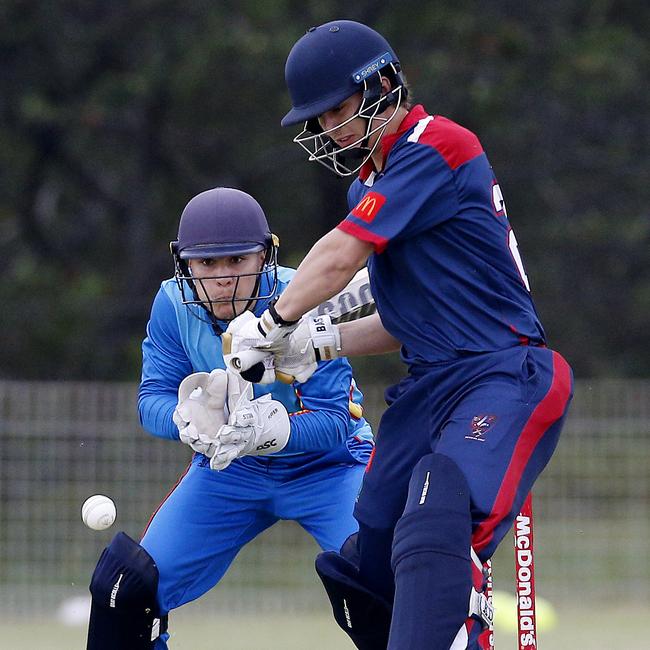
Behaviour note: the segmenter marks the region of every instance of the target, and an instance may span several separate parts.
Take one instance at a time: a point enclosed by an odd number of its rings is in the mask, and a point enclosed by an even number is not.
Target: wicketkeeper
[[[272,383],[255,386],[226,370],[221,335],[237,348],[257,336],[256,319],[285,288],[295,271],[277,265],[277,239],[271,234],[262,208],[250,195],[235,189],[217,188],[199,194],[188,203],[181,216],[177,240],[171,244],[176,276],[163,282],[155,298],[143,345],[143,363],[138,405],[142,425],[154,435],[182,442],[195,451],[189,467],[153,516],[140,543],[120,532],[103,552],[91,580],[92,607],[87,646],[89,650],[162,650],[167,648],[167,614],[204,594],[218,583],[241,548],[280,519],[294,520],[312,535],[323,550],[337,550],[357,528],[352,509],[373,444],[372,433],[361,412],[361,395],[354,383],[349,362],[339,359],[311,364],[307,381],[290,384],[274,382],[274,365],[268,361],[259,378]]]

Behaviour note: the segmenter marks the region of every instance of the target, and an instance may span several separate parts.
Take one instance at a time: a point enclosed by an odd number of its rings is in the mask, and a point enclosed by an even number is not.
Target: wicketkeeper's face
[[[218,320],[230,320],[242,313],[256,296],[256,284],[265,259],[265,252],[261,251],[244,255],[192,259],[188,260],[189,266],[199,298]]]

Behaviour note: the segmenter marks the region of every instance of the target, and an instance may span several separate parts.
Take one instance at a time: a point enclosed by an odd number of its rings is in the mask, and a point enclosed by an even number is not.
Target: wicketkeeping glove
[[[195,451],[210,456],[214,453],[217,433],[226,421],[225,407],[227,387],[227,379],[226,372],[221,369],[215,369],[211,373],[199,372],[188,376],[181,382],[178,392],[178,403],[172,417],[174,422],[178,428],[180,440],[191,447]]]
[[[269,393],[255,400],[248,400],[245,395],[241,398],[236,408],[230,415],[228,424],[223,426],[218,433],[218,441],[210,462],[210,467],[215,470],[223,470],[236,458],[247,455],[268,455],[282,450],[287,444],[290,434],[290,423],[287,409],[278,401],[273,399]]]
[[[236,410],[238,404],[253,400],[254,396],[252,383],[245,380],[239,374],[234,372],[228,367],[226,371],[227,379],[227,410],[228,416]]]

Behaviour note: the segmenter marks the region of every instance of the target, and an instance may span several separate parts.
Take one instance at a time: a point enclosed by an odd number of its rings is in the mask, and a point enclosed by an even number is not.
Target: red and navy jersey
[[[382,172],[376,173],[370,164],[363,169],[348,191],[349,214],[337,228],[374,245],[375,251],[368,261],[372,290],[384,328],[403,344],[402,357],[408,365],[437,363],[456,359],[465,354],[499,350],[524,343],[543,344],[546,337],[534,307],[515,238],[507,217],[500,189],[480,142],[473,133],[444,117],[428,115],[420,104],[411,109],[396,132],[381,139],[385,162]]]

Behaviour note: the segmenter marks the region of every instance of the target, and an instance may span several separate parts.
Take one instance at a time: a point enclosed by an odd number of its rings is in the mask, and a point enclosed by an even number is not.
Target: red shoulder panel
[[[470,131],[450,120],[441,116],[437,116],[429,123],[417,142],[429,145],[436,149],[445,160],[451,169],[455,169],[484,152],[477,137]]]

